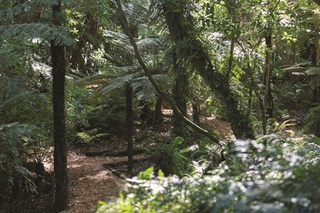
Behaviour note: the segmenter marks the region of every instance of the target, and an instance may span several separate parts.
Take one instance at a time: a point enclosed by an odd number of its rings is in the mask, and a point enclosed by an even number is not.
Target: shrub
[[[320,198],[319,188],[320,184],[319,177],[320,173],[319,166],[320,140],[311,136],[302,140],[293,139],[284,140],[274,135],[270,135],[257,140],[237,141],[230,147],[226,161],[220,164],[218,168],[212,171],[210,175],[206,175],[201,178],[189,177],[178,178],[177,176],[163,177],[159,176],[147,179],[136,177],[128,180],[129,193],[120,196],[116,202],[104,203],[100,202],[97,212],[202,212],[294,212],[318,212],[320,208],[319,202]]]
[[[318,106],[311,109],[310,108],[309,114],[306,116],[305,121],[306,123],[304,127],[304,131],[307,133],[317,135],[315,136],[320,137],[320,106]]]

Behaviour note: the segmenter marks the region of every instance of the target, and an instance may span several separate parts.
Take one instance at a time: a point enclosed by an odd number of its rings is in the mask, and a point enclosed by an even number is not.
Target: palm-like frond
[[[35,0],[31,1],[27,1],[23,3],[18,4],[13,6],[11,2],[8,1],[8,2],[2,4],[1,2],[0,5],[1,6],[3,6],[0,11],[0,19],[2,22],[3,23],[15,17],[17,17],[24,13],[31,13],[29,12],[33,10],[33,7],[38,6],[40,5],[44,7],[48,7],[53,5],[57,3],[56,0]]]
[[[104,86],[99,89],[98,90],[99,93],[109,93],[116,89],[120,89],[125,86],[125,85],[130,83],[134,78],[134,74],[129,74],[124,76],[116,78],[110,81],[108,84]]]
[[[149,4],[144,1],[135,2],[131,1],[123,5],[124,12],[125,12],[128,18],[128,21],[130,25],[136,26],[140,24],[145,23],[148,19],[148,11],[147,6]]]
[[[144,58],[148,58],[149,55],[153,56],[157,54],[163,49],[164,43],[158,38],[145,38],[138,41],[137,40],[137,44],[139,51]]]
[[[88,86],[92,85],[101,86],[107,84],[111,80],[116,78],[120,78],[127,75],[127,74],[136,72],[138,68],[138,66],[137,65],[125,66],[119,67],[106,65],[102,68],[100,73],[98,74],[82,78],[74,81],[73,84],[77,86]]]
[[[136,78],[131,82],[131,86],[132,86],[134,91],[136,91],[136,95],[138,98],[150,103],[155,103],[157,99],[157,93],[154,87],[149,80],[147,76],[143,76]],[[172,79],[167,75],[163,74],[156,74],[152,76],[164,89],[165,90],[170,87]]]
[[[106,32],[105,30],[104,36],[111,45],[113,45],[113,47],[117,47],[117,49],[124,50],[129,52],[133,52],[133,48],[130,43],[129,40],[128,36],[127,36],[124,34],[119,32],[111,31],[107,30]]]
[[[26,52],[27,52],[35,46],[35,44],[29,41],[24,41],[26,40],[20,41],[15,41],[12,39],[8,39],[0,41],[0,66],[3,70],[4,69],[14,68],[15,71],[18,71],[25,70],[25,63],[27,60],[27,56]]]
[[[71,37],[67,28],[62,26],[57,26],[49,24],[41,23],[27,23],[23,24],[17,24],[5,26],[0,26],[0,33],[5,37],[20,39],[32,39],[39,38],[44,40],[53,41],[54,41],[55,45],[70,45],[74,43],[74,41]]]

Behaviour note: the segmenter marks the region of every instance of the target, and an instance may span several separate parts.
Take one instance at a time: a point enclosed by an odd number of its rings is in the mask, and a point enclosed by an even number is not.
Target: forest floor
[[[125,185],[123,180],[113,174],[111,171],[104,168],[103,164],[104,164],[121,160],[125,160],[125,157],[108,157],[104,156],[94,157],[88,157],[80,153],[73,152],[69,152],[68,161],[69,165],[70,191],[70,196],[69,207],[68,212],[73,213],[83,213],[94,212],[97,207],[99,200],[108,201],[118,196],[120,191],[125,190]]]
[[[119,194],[119,192],[126,189],[124,181],[120,178],[116,176],[109,170],[104,167],[103,164],[119,161],[122,161],[128,159],[125,157],[111,157],[101,156],[91,157],[85,156],[81,150],[70,151],[68,157],[70,184],[70,199],[68,212],[73,213],[83,213],[94,212],[97,206],[99,200],[106,201],[116,198]],[[230,126],[226,121],[213,117],[206,117],[201,121],[213,127],[228,139],[235,139]],[[106,150],[106,148],[110,149],[110,144],[106,147],[99,147],[98,150]],[[125,145],[125,142],[121,144]]]
[[[85,155],[86,152],[100,150],[113,151],[126,150],[126,141],[122,140],[117,142],[113,141],[79,147],[79,148],[70,148],[68,155],[69,183],[69,206],[67,212],[70,213],[88,213],[95,212],[98,205],[98,201],[109,201],[118,197],[120,191],[126,190],[125,180],[114,174],[114,172],[104,167],[104,164],[127,161],[127,157],[120,157],[100,156],[90,157]],[[52,205],[53,197],[52,192],[37,199],[30,199],[19,202],[9,203],[0,207],[0,213],[4,212],[21,213],[37,212],[41,213],[50,212],[50,206]],[[230,126],[227,121],[214,117],[206,117],[201,120],[201,122],[218,131],[227,139],[235,139]],[[140,171],[150,167],[147,165],[142,165],[141,162],[134,165],[133,172],[129,176],[135,175]],[[51,172],[53,171],[52,159],[44,163],[46,171]],[[127,166],[122,166],[121,168],[117,167],[116,169],[125,170]],[[167,132],[169,128],[165,128]],[[139,158],[139,156],[134,157]]]

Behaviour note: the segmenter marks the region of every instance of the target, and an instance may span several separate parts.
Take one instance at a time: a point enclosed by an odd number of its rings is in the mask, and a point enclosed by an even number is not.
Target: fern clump
[[[306,116],[305,121],[304,131],[309,134],[313,134],[317,136],[318,137],[320,137],[320,106],[318,106],[311,109],[310,110],[308,115]]]
[[[156,134],[150,132],[148,141],[151,147],[147,149],[147,152],[150,156],[152,160],[156,165],[157,168],[163,171],[165,175],[176,174],[174,175],[182,176],[187,173],[187,159],[185,155],[185,150],[180,147],[184,143],[184,139],[180,137],[170,138]]]

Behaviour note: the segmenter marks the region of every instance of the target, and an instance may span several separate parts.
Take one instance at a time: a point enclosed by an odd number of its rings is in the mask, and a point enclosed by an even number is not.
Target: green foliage
[[[18,188],[23,192],[33,194],[37,192],[33,182],[35,176],[23,166],[23,163],[30,160],[41,162],[48,153],[51,144],[52,132],[52,113],[50,105],[50,97],[46,94],[40,93],[31,88],[27,79],[22,77],[8,78],[0,76],[0,97],[2,101],[0,105],[0,160],[1,164],[0,169],[1,176],[0,180],[0,184],[3,190],[9,194],[13,192],[17,193]]]
[[[182,176],[188,173],[188,168],[186,164],[187,160],[185,156],[186,149],[181,149],[184,139],[180,137],[173,138],[173,139],[163,136],[156,134],[150,133],[148,139],[151,146],[147,151],[150,156],[152,160],[156,165],[158,169],[162,170],[165,175],[175,174],[179,176]]]
[[[310,107],[311,102],[312,98],[312,91],[307,83],[302,83],[300,82],[293,85],[286,83],[280,85],[280,84],[275,87],[274,88],[274,95],[276,106],[280,108],[278,109],[298,110],[305,109],[309,107]]]
[[[71,139],[72,140],[77,134],[77,132],[88,127],[89,125],[86,117],[94,108],[94,107],[90,102],[90,98],[89,98],[91,94],[86,88],[82,88],[69,83],[68,82],[66,89],[66,108],[68,113],[67,114],[66,119],[67,133],[67,137]]]
[[[151,179],[145,179],[133,178],[128,180],[129,194],[121,195],[116,202],[101,203],[97,212],[201,212],[316,212],[320,210],[318,200],[320,199],[318,189],[320,185],[318,167],[320,163],[318,155],[320,151],[320,143],[319,139],[312,137],[301,139],[292,139],[286,140],[270,135],[255,141],[242,141],[238,140],[229,148],[227,160],[208,175],[201,177],[185,177],[180,179],[174,176],[170,177],[155,177]]]
[[[318,106],[313,108],[312,107],[309,111],[309,114],[306,116],[305,121],[304,131],[309,134],[313,134],[317,136],[318,137],[320,137],[320,106]]]
[[[96,104],[94,108],[86,117],[90,128],[98,128],[100,132],[107,133],[113,135],[119,136],[123,136],[123,132],[125,131],[125,102],[122,91],[118,91],[110,96],[101,96],[105,98],[102,99]]]
[[[138,177],[139,179],[148,180],[153,179],[155,176],[154,171],[154,167],[151,167],[149,168],[144,171],[139,172]],[[159,169],[157,175],[159,177],[164,177],[164,174],[161,169]]]
[[[1,164],[0,169],[0,188],[2,192],[7,192],[8,195],[14,192],[14,188],[17,187],[28,194],[37,194],[37,189],[33,182],[34,176],[31,172],[22,166],[23,162],[25,162],[27,158],[34,157],[43,157],[43,152],[44,151],[40,152],[36,149],[41,147],[34,143],[34,142],[39,139],[36,132],[40,130],[33,126],[25,124],[13,123],[2,125],[0,127],[0,160]],[[41,148],[44,148],[43,143]]]
[[[20,39],[24,40],[41,38],[44,40],[50,41],[54,41],[55,45],[70,45],[74,43],[74,40],[70,37],[68,29],[64,27],[58,26],[42,23],[27,23],[23,24],[16,24],[8,26],[0,26],[0,32],[3,36],[11,38]]]
[[[29,41],[23,40],[18,40],[18,41],[11,38],[4,40],[0,39],[0,58],[1,56],[0,65],[0,69],[6,73],[22,73],[26,72],[26,63],[28,59],[28,54],[27,54],[35,45],[36,44]]]
[[[75,135],[77,135],[77,139],[76,139],[75,143],[88,144],[94,142],[96,142],[99,138],[107,136],[109,136],[109,134],[105,133],[98,133],[98,130],[96,129],[91,129],[85,132],[79,132]]]
[[[38,0],[36,1],[28,1],[24,3],[19,4],[7,5],[7,7],[2,7],[0,11],[1,17],[0,33],[3,39],[30,40],[35,39],[51,41],[54,41],[55,45],[70,45],[74,43],[74,40],[70,37],[69,29],[63,26],[56,26],[51,23],[53,17],[49,17],[50,10],[45,10],[46,7],[50,7],[56,3],[56,1],[50,0]],[[63,15],[59,14],[60,18]]]

